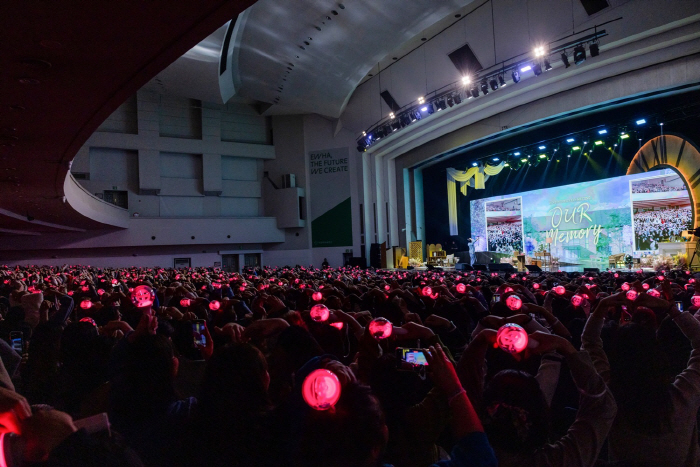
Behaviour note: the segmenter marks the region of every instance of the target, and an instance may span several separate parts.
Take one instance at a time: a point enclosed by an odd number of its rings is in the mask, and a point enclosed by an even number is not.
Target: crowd
[[[266,268],[233,273],[207,268],[173,270],[171,268],[0,267],[0,465],[99,466],[453,466],[697,466],[700,460],[696,421],[700,402],[700,324],[694,315],[700,304],[694,277],[688,271],[519,274],[354,269]]]
[[[517,222],[496,223],[487,225],[488,245],[488,251],[511,254],[515,251],[523,251],[522,232],[522,222]]]
[[[666,185],[659,182],[632,182],[632,193],[649,193],[662,192],[683,191],[687,191],[687,187],[683,184],[679,186]]]
[[[633,213],[634,229],[637,246],[636,250],[656,250],[658,247],[658,242],[666,241],[670,241],[671,238],[680,236],[682,231],[692,229],[692,212],[690,206],[677,208],[668,208],[660,210],[638,211]]]
[[[520,205],[511,203],[510,204],[496,203],[489,203],[486,207],[486,211],[520,211]]]

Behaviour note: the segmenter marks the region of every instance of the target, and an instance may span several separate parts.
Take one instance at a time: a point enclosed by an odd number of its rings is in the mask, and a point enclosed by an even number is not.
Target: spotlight
[[[425,101],[423,96],[422,96],[418,98],[418,102],[419,104],[423,104]]]
[[[573,145],[572,150],[579,150],[582,148],[579,146],[574,146]]]
[[[394,119],[395,117],[394,113],[392,111],[389,115],[390,119]]]
[[[542,145],[537,148],[541,150],[547,149],[546,148],[546,146],[544,145]]]
[[[503,75],[499,75],[498,78],[499,83],[501,87],[505,87],[506,85],[507,84]]]
[[[489,91],[488,85],[486,79],[483,79],[480,84],[481,90],[484,95],[487,95]]]
[[[460,104],[462,101],[461,94],[459,93],[455,93],[453,97],[455,105],[456,104]]]
[[[454,101],[452,95],[449,95],[446,99],[447,104],[449,107],[453,107],[454,105]]]
[[[607,130],[606,129],[602,129],[597,132],[601,135],[606,134],[607,134]]]
[[[586,60],[586,52],[584,47],[580,45],[575,48],[574,49],[574,56],[573,54],[574,62],[577,66],[578,65],[582,63]]]
[[[605,143],[601,140],[598,140],[593,143],[597,146],[603,145]]]
[[[519,73],[517,70],[513,70],[512,75],[512,79],[514,83],[516,83],[520,82],[521,78]]]
[[[646,124],[646,120],[644,119],[640,119],[636,121],[636,123],[637,125],[641,125]]]
[[[441,99],[436,102],[437,111],[444,110],[448,107],[447,106],[445,102],[445,98]]]
[[[540,76],[542,73],[542,67],[539,63],[534,65],[533,69],[535,76]]]
[[[623,133],[620,135],[620,139],[627,139],[629,138],[629,134],[625,133]]]
[[[543,159],[547,157],[546,154],[540,154],[539,157],[541,159]]]
[[[591,57],[595,57],[599,55],[599,45],[596,43],[594,43],[589,46],[589,49]]]
[[[400,123],[401,127],[404,127],[410,124],[411,123],[411,119],[408,113],[403,113],[399,118]]]
[[[544,47],[543,47],[539,46],[541,47],[536,47],[534,50],[535,57],[539,57],[544,55]]]
[[[505,164],[504,162],[504,167],[510,167],[510,165],[507,161]]]
[[[568,143],[571,143],[575,141],[575,139],[573,138],[569,138],[565,141]]]
[[[474,167],[478,166],[478,163],[477,162],[473,162],[472,165]]]
[[[523,73],[531,70],[533,68],[529,65],[526,65],[520,69],[520,72]]]
[[[489,81],[489,85],[493,91],[495,91],[497,90],[499,86],[496,78],[494,78]]]
[[[420,111],[425,112],[429,111],[428,110],[428,108],[429,107],[425,106],[421,108]]]
[[[365,136],[367,135],[365,131],[362,131],[362,135]]]
[[[523,163],[526,163],[528,161],[527,158],[523,158],[519,160]]]
[[[471,97],[476,98],[479,96],[479,90],[477,86],[474,86],[470,91]]]
[[[548,59],[544,59],[544,63],[545,71],[548,71],[552,69],[552,67]]]
[[[431,115],[434,113],[434,108],[432,103],[428,103],[426,107],[427,107],[427,112],[430,116]]]
[[[468,85],[471,83],[471,78],[468,76],[463,76],[461,80],[463,85],[467,86]]]
[[[567,55],[566,52],[562,52],[561,57],[561,59],[566,69],[570,67],[570,63]]]
[[[494,157],[491,159],[495,162],[498,162],[500,159],[498,157]]]
[[[404,116],[401,116],[399,119],[392,122],[391,125],[392,132],[406,126],[406,125],[411,122],[405,122],[404,120]]]
[[[514,156],[518,156],[522,153],[518,152],[514,152],[513,154]]]

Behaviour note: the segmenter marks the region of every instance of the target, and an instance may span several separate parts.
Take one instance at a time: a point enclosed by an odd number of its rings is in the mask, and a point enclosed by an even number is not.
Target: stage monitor
[[[471,230],[476,252],[488,252],[498,257],[498,261],[512,262],[515,252],[523,252],[532,259],[553,259],[560,268],[567,266],[601,268],[607,267],[609,255],[624,253],[639,257],[645,254],[660,254],[659,243],[683,241],[682,232],[693,228],[693,216],[690,197],[683,179],[671,168],[650,172],[481,199],[470,202]]]

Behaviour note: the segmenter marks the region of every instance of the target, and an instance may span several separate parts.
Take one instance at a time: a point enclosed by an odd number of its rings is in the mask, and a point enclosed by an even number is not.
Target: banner
[[[322,150],[309,152],[309,183],[311,200],[309,218],[311,219],[312,247],[343,247],[352,246],[352,235],[351,194],[349,163],[349,148],[342,148]]]

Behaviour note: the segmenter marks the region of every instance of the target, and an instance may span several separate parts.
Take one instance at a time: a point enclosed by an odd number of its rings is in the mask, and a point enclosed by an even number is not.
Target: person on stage
[[[475,248],[474,241],[470,236],[467,241],[468,249],[470,257],[470,266],[474,267],[473,266],[476,258],[475,253]]]

